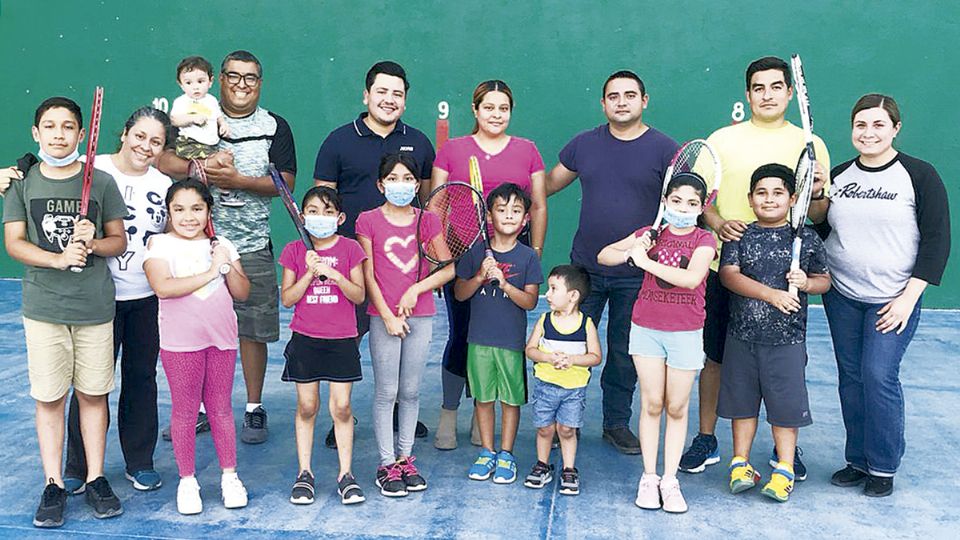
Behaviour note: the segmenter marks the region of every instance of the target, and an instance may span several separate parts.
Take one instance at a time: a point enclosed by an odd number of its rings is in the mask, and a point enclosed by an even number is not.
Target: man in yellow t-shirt
[[[705,210],[704,218],[709,228],[714,231],[720,242],[739,240],[747,225],[756,219],[747,199],[751,174],[760,165],[778,163],[794,168],[805,145],[804,131],[784,118],[793,95],[790,66],[778,57],[765,57],[752,62],[746,70],[746,98],[752,113],[748,121],[718,129],[707,140],[719,155],[723,171],[722,180],[715,203]],[[707,280],[706,301],[706,320],[703,333],[706,362],[699,381],[699,433],[681,460],[680,469],[686,472],[702,472],[706,466],[718,463],[720,459],[715,432],[717,421],[716,409],[720,383],[720,372],[729,316],[728,291],[720,284],[717,272],[718,257],[714,262]],[[816,180],[813,187],[813,198],[822,198],[824,185],[830,165],[829,155],[822,140],[814,135],[814,146],[817,159]],[[805,479],[805,468],[800,464],[795,470],[797,480]]]

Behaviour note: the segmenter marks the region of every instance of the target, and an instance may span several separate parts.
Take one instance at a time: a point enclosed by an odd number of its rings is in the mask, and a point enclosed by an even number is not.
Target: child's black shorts
[[[284,351],[286,362],[281,378],[284,381],[302,383],[321,381],[338,382],[353,382],[362,380],[362,375],[357,338],[331,339],[314,338],[294,332]]]
[[[765,406],[768,424],[779,427],[796,428],[812,424],[805,378],[805,369],[807,358],[805,343],[789,345],[764,345],[743,341],[732,335],[727,335],[721,372],[721,381],[717,412],[722,418],[737,419],[759,417],[761,399]]]

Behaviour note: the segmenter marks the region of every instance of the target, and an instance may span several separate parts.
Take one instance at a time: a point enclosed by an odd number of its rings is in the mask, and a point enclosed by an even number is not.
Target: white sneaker
[[[221,480],[222,499],[225,507],[229,509],[246,507],[248,500],[247,492],[236,472],[232,473],[223,473]]]
[[[666,477],[661,480],[659,488],[662,501],[662,507],[664,511],[672,513],[683,513],[687,511],[688,507],[682,494],[678,479],[675,477]]]
[[[659,487],[660,481],[660,477],[655,474],[643,474],[639,482],[637,496],[635,502],[636,506],[645,509],[655,510],[661,508]]]
[[[200,494],[200,486],[194,476],[181,478],[178,486],[177,495],[177,506],[178,512],[184,515],[190,515],[199,514],[203,509],[202,500]]]

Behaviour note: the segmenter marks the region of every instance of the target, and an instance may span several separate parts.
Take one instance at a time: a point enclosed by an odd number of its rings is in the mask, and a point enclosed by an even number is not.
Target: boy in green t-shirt
[[[86,499],[98,519],[122,514],[121,503],[102,474],[108,413],[107,396],[114,387],[113,326],[115,303],[114,285],[104,258],[121,255],[127,247],[123,221],[128,211],[114,180],[105,173],[94,170],[87,218],[78,221],[83,167],[76,147],[84,137],[80,107],[68,98],[56,97],[45,100],[36,111],[32,134],[39,147],[41,162],[27,170],[23,180],[12,183],[4,201],[4,243],[9,256],[24,264],[22,308],[31,393],[36,402],[36,424],[42,464],[47,482],[33,523],[38,527],[61,527],[66,500],[61,471],[64,431],[64,404],[71,384],[80,402],[80,420],[88,466]],[[83,267],[81,272],[68,271],[71,266]]]

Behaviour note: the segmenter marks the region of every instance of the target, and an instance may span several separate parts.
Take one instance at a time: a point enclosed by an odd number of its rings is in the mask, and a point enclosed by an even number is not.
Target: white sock
[[[232,472],[223,472],[222,475],[222,480],[225,479],[238,478],[238,475],[236,471]]]
[[[263,403],[247,403],[246,405],[246,409],[244,410],[249,413],[254,411],[257,407],[261,407]]]

